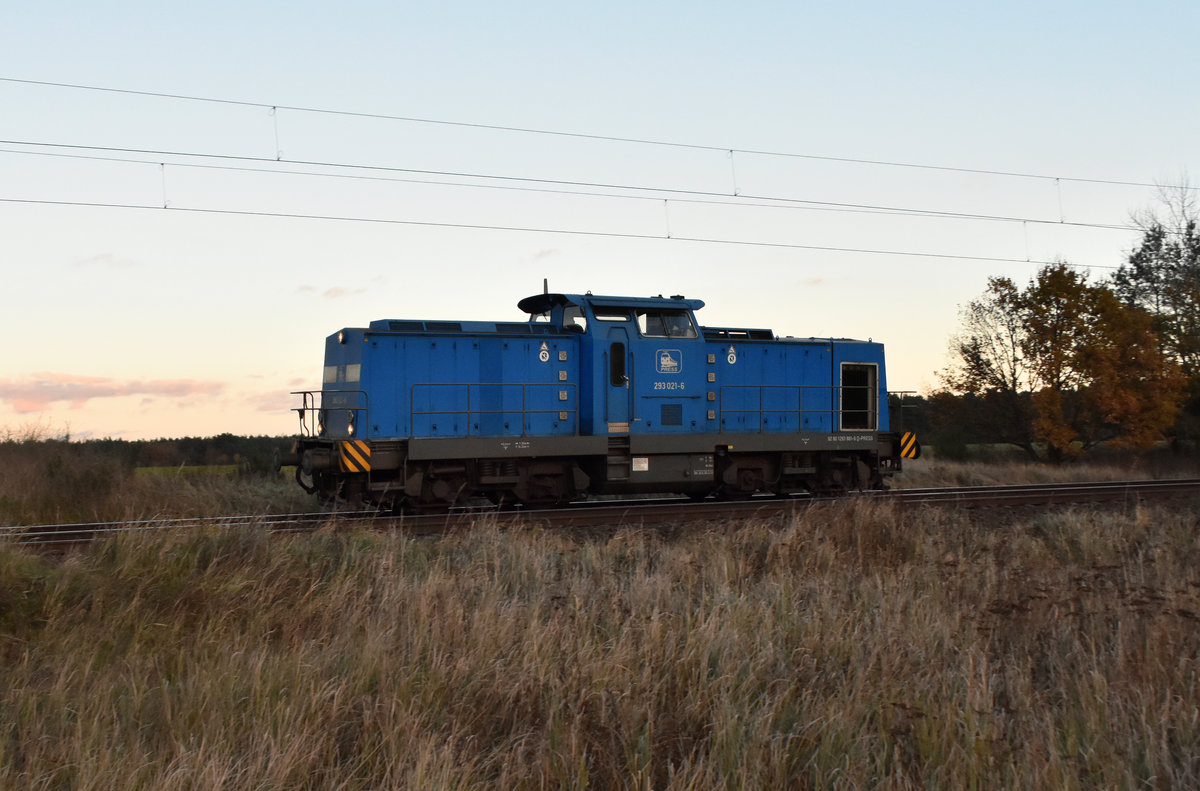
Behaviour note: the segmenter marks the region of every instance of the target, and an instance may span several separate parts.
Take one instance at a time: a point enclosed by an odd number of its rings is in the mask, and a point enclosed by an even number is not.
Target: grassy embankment
[[[1200,786],[1200,547],[1196,512],[1181,508],[964,513],[849,502],[813,509],[782,526],[751,522],[671,535],[640,529],[585,536],[488,526],[432,540],[377,534],[324,534],[278,539],[250,530],[117,539],[59,561],[0,545],[0,787],[7,788],[907,788],[1174,788]]]

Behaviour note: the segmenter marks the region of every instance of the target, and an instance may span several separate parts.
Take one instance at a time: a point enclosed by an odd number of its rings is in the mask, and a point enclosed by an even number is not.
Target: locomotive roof
[[[518,308],[531,315],[547,314],[553,307],[588,306],[637,309],[654,308],[681,310],[697,310],[705,305],[704,301],[680,296],[633,297],[585,294],[541,293],[521,299]],[[518,323],[504,322],[427,321],[386,319],[369,322],[369,332],[427,333],[485,333],[552,334],[565,331],[547,323],[524,321]],[[771,342],[821,344],[833,342],[842,343],[872,344],[874,341],[845,338],[777,336],[771,329],[759,328],[702,326],[698,327],[703,338],[708,341],[733,342],[767,341]]]
[[[533,295],[518,302],[518,309],[530,314],[538,314],[543,313],[558,305],[567,306],[578,306],[589,305],[609,307],[625,307],[640,308],[651,307],[698,310],[706,304],[700,299],[687,299],[681,296],[663,297],[632,297],[583,294],[542,293]]]

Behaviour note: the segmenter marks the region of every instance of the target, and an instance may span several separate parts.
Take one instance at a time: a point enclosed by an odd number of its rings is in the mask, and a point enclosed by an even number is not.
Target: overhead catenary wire
[[[403,226],[586,236],[620,239],[683,242],[811,251],[999,263],[1050,265],[1065,263],[1060,261],[884,249],[857,248],[752,240],[730,239],[557,228],[514,226],[413,220],[392,218],[227,209],[171,205],[167,206],[91,201],[67,201],[0,197],[0,203],[179,212],[219,215],[364,223]],[[1071,263],[1073,267],[1093,269],[1114,269],[1118,267]]]
[[[71,158],[111,162],[272,174],[383,181],[467,188],[527,191],[629,200],[666,200],[662,195],[674,195],[672,202],[763,208],[820,210],[853,213],[867,213],[958,220],[1033,224],[1120,231],[1141,231],[1134,225],[986,214],[862,203],[854,203],[779,196],[735,193],[732,200],[722,192],[636,185],[527,177],[311,160],[299,160],[194,152],[112,147],[16,140],[0,140],[0,145],[47,149],[106,152],[157,157],[152,159],[65,153],[61,151],[0,149],[0,153]],[[541,187],[420,180],[363,174],[370,171],[530,184],[556,185],[565,189]],[[187,159],[214,160],[336,169],[357,171],[348,173],[285,170],[274,167],[251,167],[192,162]],[[587,192],[584,188],[652,194],[626,194]],[[183,160],[164,164],[162,157],[173,157]]]
[[[4,82],[259,108],[270,112],[274,144],[273,158],[189,151],[56,143],[37,140],[7,140],[0,144],[37,150],[0,149],[11,154],[52,156],[157,165],[162,175],[162,208],[185,208],[190,211],[331,220],[379,222],[379,218],[263,211],[226,211],[217,207],[169,206],[166,171],[170,167],[263,173],[271,175],[388,181],[466,189],[513,190],[620,200],[660,200],[664,202],[665,237],[647,234],[395,219],[393,224],[402,224],[651,239],[662,238],[703,243],[740,245],[1006,263],[1058,263],[1033,259],[1028,248],[1028,227],[1036,225],[1128,232],[1145,230],[1137,225],[1066,220],[1062,207],[1062,181],[1147,187],[1160,185],[1108,179],[1059,177],[1047,175],[780,152],[442,120],[245,101],[179,94],[0,77]],[[729,157],[732,192],[559,179],[284,158],[280,147],[279,114],[281,110],[513,132],[722,152]],[[958,212],[931,208],[821,200],[797,197],[743,193],[739,186],[735,156],[740,154],[814,159],[824,161],[1052,180],[1059,199],[1058,218]],[[783,209],[1021,224],[1026,257],[931,253],[897,250],[673,235],[668,203]],[[0,195],[5,202],[105,206],[112,208],[152,208],[138,204],[96,201],[35,201]],[[1070,264],[1081,268],[1116,269],[1108,265]],[[406,174],[428,178],[403,178],[386,174]],[[131,156],[153,156],[153,160],[135,159]]]
[[[771,157],[780,157],[873,166],[930,170],[1013,178],[1133,187],[1200,190],[1188,184],[1168,184],[1095,177],[1081,177],[985,168],[980,168],[779,151],[607,135],[427,118],[370,112],[352,111],[282,104],[277,102],[259,102],[182,94],[8,77],[0,77],[0,82],[206,103],[258,108],[277,114],[280,110],[297,112],[486,130],[706,151],[722,152]]]

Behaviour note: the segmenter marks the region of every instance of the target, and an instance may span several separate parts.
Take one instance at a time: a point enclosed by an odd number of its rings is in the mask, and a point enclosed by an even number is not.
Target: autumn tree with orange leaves
[[[952,363],[941,376],[950,392],[976,397],[983,423],[995,426],[988,439],[1018,445],[1033,457],[1059,462],[1079,455],[1102,443],[1117,447],[1147,448],[1161,437],[1177,416],[1184,380],[1177,363],[1163,353],[1149,312],[1123,303],[1108,285],[1088,283],[1087,277],[1063,262],[1043,267],[1023,290],[1006,277],[990,278],[986,293],[962,309],[963,329],[951,340]]]
[[[1186,403],[1171,432],[1181,448],[1194,447],[1200,438],[1200,190],[1191,186],[1185,174],[1177,186],[1161,188],[1157,206],[1134,216],[1134,222],[1144,230],[1140,244],[1132,250],[1127,261],[1113,274],[1113,284],[1117,294],[1125,303],[1144,309],[1152,315],[1163,353],[1178,362],[1188,380]]]

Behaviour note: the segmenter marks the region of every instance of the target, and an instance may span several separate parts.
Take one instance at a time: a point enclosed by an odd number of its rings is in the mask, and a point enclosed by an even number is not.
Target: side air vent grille
[[[420,321],[408,321],[392,320],[388,322],[388,330],[398,332],[424,332],[424,324]]]

